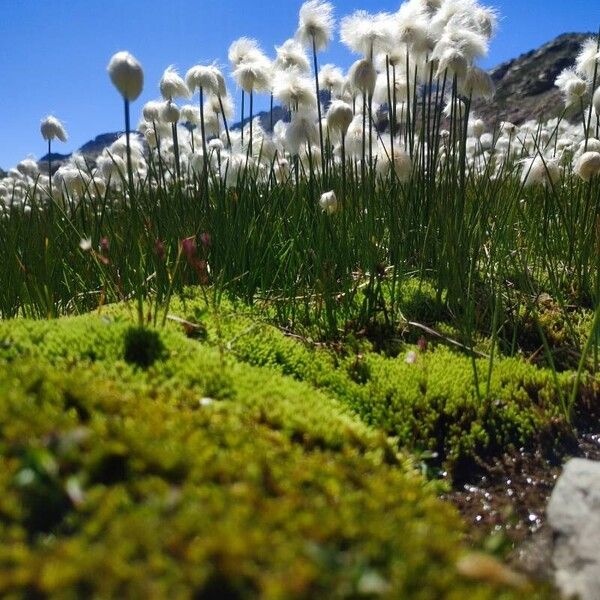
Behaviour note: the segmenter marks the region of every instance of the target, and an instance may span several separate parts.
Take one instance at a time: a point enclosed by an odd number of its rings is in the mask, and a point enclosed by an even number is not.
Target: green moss
[[[560,453],[569,448],[572,440],[562,401],[567,399],[573,383],[573,372],[558,373],[556,381],[550,369],[540,368],[520,358],[495,357],[488,385],[489,363],[487,359],[472,360],[466,353],[453,351],[444,346],[431,344],[426,352],[406,344],[396,358],[370,351],[368,343],[348,344],[344,353],[328,351],[285,335],[275,327],[257,322],[253,316],[238,309],[233,311],[225,307],[220,314],[220,326],[223,342],[237,358],[253,365],[266,367],[308,383],[340,401],[366,422],[397,438],[399,445],[412,450],[437,452],[438,457],[451,471],[468,465],[480,458],[485,460],[522,446],[540,447],[549,454]],[[580,395],[581,405],[585,398],[600,393],[600,379],[587,376]],[[208,318],[209,341],[218,344],[218,335],[212,318]],[[409,351],[416,351],[416,362],[407,365],[406,359]],[[474,364],[477,369],[479,396],[475,387]],[[175,313],[180,308],[176,303],[173,307]]]
[[[201,598],[448,598],[501,599],[549,597],[535,589],[511,590],[501,584],[472,582],[459,575],[454,564],[463,551],[461,525],[453,509],[436,498],[435,489],[421,480],[381,434],[352,417],[343,405],[312,386],[276,372],[310,373],[301,345],[289,364],[286,338],[273,355],[261,344],[257,354],[268,367],[250,366],[169,328],[159,334],[166,351],[145,370],[124,361],[124,340],[131,324],[124,318],[88,316],[51,322],[16,321],[0,324],[0,594],[4,597]],[[318,356],[312,366],[331,390],[338,372],[340,392],[349,380],[343,371],[325,368],[329,357]],[[376,362],[368,382],[380,377]]]

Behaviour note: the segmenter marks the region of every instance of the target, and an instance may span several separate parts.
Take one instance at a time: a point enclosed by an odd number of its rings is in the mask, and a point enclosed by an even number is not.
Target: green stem
[[[126,149],[127,159],[128,181],[129,186],[130,200],[133,201],[134,190],[133,173],[132,163],[131,158],[130,135],[130,111],[129,100],[125,98],[124,101],[125,125],[126,133]]]

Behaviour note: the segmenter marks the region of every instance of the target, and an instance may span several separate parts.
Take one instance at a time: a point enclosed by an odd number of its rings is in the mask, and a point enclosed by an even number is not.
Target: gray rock
[[[581,459],[573,459],[566,464],[563,472],[552,494],[548,507],[548,521],[553,531],[554,539],[553,559],[556,584],[566,597],[577,596],[582,600],[600,600],[600,462]]]
[[[492,127],[498,120],[505,120],[518,124],[530,119],[546,120],[560,115],[565,107],[561,92],[554,85],[555,77],[566,67],[573,66],[581,44],[587,37],[593,37],[594,33],[565,33],[538,48],[500,65],[491,70],[490,74],[497,88],[495,96],[491,102],[477,101],[473,107],[476,114]],[[565,114],[570,119],[577,119],[577,108],[573,107]]]

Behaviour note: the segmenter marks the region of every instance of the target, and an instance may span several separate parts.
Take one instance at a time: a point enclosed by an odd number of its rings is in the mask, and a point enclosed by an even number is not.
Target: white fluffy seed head
[[[474,118],[469,123],[469,131],[475,138],[480,139],[485,132],[485,124],[482,119]]]
[[[333,7],[331,3],[320,0],[309,0],[301,6],[299,17],[299,23],[296,35],[300,42],[306,46],[312,49],[313,43],[317,51],[322,50],[328,45],[332,37],[335,24],[333,14]]]
[[[68,138],[67,134],[63,125],[58,119],[51,115],[43,119],[40,126],[41,133],[44,140],[51,140],[58,139],[63,142],[66,142]]]
[[[429,53],[433,48],[433,42],[429,28],[429,16],[426,6],[419,2],[412,1],[403,3],[398,11],[394,16],[395,38],[400,44],[409,46],[412,54],[416,53],[419,54]]]
[[[498,26],[498,14],[497,10],[491,7],[487,7],[477,6],[473,14],[473,20],[480,32],[489,39],[495,34]]]
[[[30,158],[28,158],[23,160],[17,164],[16,169],[22,174],[29,177],[34,178],[39,174],[39,170],[37,162]]]
[[[197,90],[202,89],[205,96],[212,94],[217,94],[219,89],[219,83],[214,68],[210,66],[197,65],[190,68],[187,72],[185,77],[185,81],[188,89],[193,93]]]
[[[273,84],[273,94],[275,98],[291,109],[316,107],[316,96],[313,82],[302,73],[296,69],[288,69],[290,70],[276,72]]]
[[[438,60],[438,67],[436,77],[442,77],[446,73],[450,80],[455,76],[460,79],[466,76],[468,65],[468,61],[465,55],[457,48],[452,47],[448,47],[438,56],[432,57]]]
[[[161,112],[161,116],[162,120],[168,123],[177,123],[180,118],[180,111],[178,107],[173,101],[167,100],[162,106]]]
[[[227,95],[227,88],[225,78],[220,68],[215,64],[213,64],[208,68],[212,69],[217,80],[217,95],[223,98]]]
[[[583,42],[579,53],[576,59],[576,64],[575,69],[577,74],[591,82],[593,81],[595,71],[597,76],[600,71],[600,51],[598,47],[598,40],[590,38]]]
[[[285,130],[285,141],[289,151],[292,155],[296,155],[300,154],[301,150],[306,144],[310,145],[318,143],[318,131],[315,111],[311,110],[305,111],[301,110],[293,114],[291,121]]]
[[[588,183],[592,178],[600,173],[600,152],[589,151],[582,154],[577,161],[575,167],[575,173],[582,179]]]
[[[332,214],[336,212],[338,208],[338,201],[336,195],[334,191],[330,191],[322,194],[319,200],[319,205],[322,211],[328,214]]]
[[[321,67],[318,74],[319,84],[321,89],[330,91],[332,95],[338,96],[341,95],[345,82],[345,78],[341,69],[332,64],[326,64]]]
[[[200,111],[198,106],[188,104],[182,106],[180,110],[180,118],[182,122],[187,123],[193,125],[198,125],[200,122]]]
[[[142,91],[144,82],[144,77],[143,70],[140,64],[133,55],[125,51],[120,51],[113,55],[108,65],[107,70],[113,84],[124,98],[129,101],[135,101],[140,95]]]
[[[218,138],[213,138],[215,139],[210,140],[208,144],[208,146],[209,150],[219,152],[223,151],[225,147],[223,141]]]
[[[475,59],[483,57],[487,54],[489,40],[478,29],[474,28],[471,22],[471,16],[468,14],[456,14],[445,25],[432,53],[433,59],[440,59],[449,50],[454,50],[464,56],[468,64],[472,64]]]
[[[310,63],[302,45],[296,39],[289,39],[282,44],[282,45],[275,48],[277,57],[274,63],[275,68],[283,70],[294,68],[302,72],[308,72],[310,69]]]
[[[526,159],[523,162],[521,180],[525,187],[536,185],[547,185],[557,183],[560,178],[560,167],[555,159],[543,158],[539,155],[535,157]]]
[[[229,48],[228,57],[234,69],[242,62],[260,59],[263,55],[256,40],[246,37],[242,37],[232,43]]]
[[[209,100],[207,104],[207,109],[218,115],[219,115],[223,112],[226,119],[232,119],[234,112],[234,107],[232,99],[226,95],[219,98],[213,96]]]
[[[342,100],[334,100],[329,107],[327,114],[327,125],[330,131],[337,133],[343,136],[345,136],[354,117],[352,107]]]
[[[510,136],[514,136],[517,131],[517,126],[512,123],[507,121],[504,121],[500,123],[500,131],[504,134]]]
[[[375,89],[377,78],[377,73],[371,61],[366,59],[360,59],[352,65],[349,71],[348,78],[352,86],[357,90],[368,96],[372,95]]]
[[[272,70],[270,62],[264,58],[259,60],[244,61],[239,64],[233,72],[233,76],[239,86],[247,93],[254,92],[265,92],[270,91],[272,84]]]
[[[111,179],[116,180],[123,178],[126,172],[126,164],[123,158],[117,155],[110,155],[107,151],[97,158],[97,165],[103,176],[107,180]]]
[[[71,165],[64,165],[59,168],[53,177],[53,181],[57,189],[58,190],[71,196],[82,196],[85,192],[89,184],[90,180],[89,176]]]
[[[387,13],[371,14],[363,10],[357,10],[352,14],[342,19],[340,31],[340,41],[351,50],[357,53],[362,54],[367,58],[373,60],[374,56],[383,51],[385,51],[393,45],[393,40],[389,38],[393,29],[388,26],[393,17]]]
[[[160,101],[149,101],[144,105],[143,110],[143,116],[145,120],[151,123],[159,120],[162,104]]]
[[[159,88],[164,100],[168,101],[177,98],[190,98],[191,95],[189,90],[184,81],[173,66],[171,64],[164,72],[160,81]]]
[[[566,106],[570,106],[581,98],[587,92],[587,84],[585,80],[578,76],[574,69],[570,68],[566,68],[558,75],[555,81],[555,86],[560,89],[564,96]]]
[[[484,70],[476,66],[472,66],[467,68],[465,79],[460,81],[460,92],[464,95],[471,98],[472,100],[483,99],[489,100],[494,96],[495,90],[495,85],[490,75]]]

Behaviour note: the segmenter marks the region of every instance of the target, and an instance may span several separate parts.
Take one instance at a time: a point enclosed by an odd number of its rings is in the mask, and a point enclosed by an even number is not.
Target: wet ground
[[[513,567],[535,577],[545,579],[551,574],[551,559],[552,536],[546,521],[545,510],[553,489],[562,469],[561,464],[550,462],[538,453],[519,451],[484,467],[482,475],[475,482],[466,484],[443,496],[457,506],[469,526],[469,534],[476,545],[483,545],[486,549],[506,558]],[[573,455],[600,461],[600,434],[588,434],[579,437],[577,450]]]

